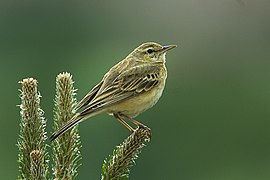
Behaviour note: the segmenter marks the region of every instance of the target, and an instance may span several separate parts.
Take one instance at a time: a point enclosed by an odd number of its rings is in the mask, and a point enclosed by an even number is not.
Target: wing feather
[[[97,94],[99,90],[103,83],[103,81],[102,81],[96,85],[81,101],[77,103],[76,107],[74,108],[77,110],[82,108],[90,103],[94,98]]]
[[[80,114],[85,115],[95,109],[105,108],[116,103],[118,103],[124,100],[148,91],[152,89],[157,86],[160,82],[160,73],[161,67],[159,66],[139,65],[141,66],[136,66],[127,70],[123,72],[119,75],[112,81],[111,80],[112,77],[108,76],[98,85],[92,91],[95,93],[90,93],[91,97],[86,97],[82,101],[85,103],[80,107],[84,107],[83,108]],[[110,83],[106,83],[106,78],[110,78]]]

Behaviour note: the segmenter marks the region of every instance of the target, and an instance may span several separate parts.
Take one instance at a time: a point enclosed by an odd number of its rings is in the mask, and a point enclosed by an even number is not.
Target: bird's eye
[[[155,51],[152,49],[148,49],[147,52],[149,54],[153,53]]]

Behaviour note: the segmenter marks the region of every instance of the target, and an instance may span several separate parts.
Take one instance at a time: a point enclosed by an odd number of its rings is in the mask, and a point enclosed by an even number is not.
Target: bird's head
[[[157,43],[153,42],[146,42],[148,43],[144,43],[139,46],[133,51],[131,52],[129,56],[131,56],[135,57],[138,61],[149,62],[165,62],[165,56],[168,50],[170,50],[178,46],[174,45],[171,45],[163,46]]]

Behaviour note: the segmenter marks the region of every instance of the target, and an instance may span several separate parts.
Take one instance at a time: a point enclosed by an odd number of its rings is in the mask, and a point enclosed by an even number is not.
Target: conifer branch
[[[44,143],[47,138],[45,130],[46,125],[46,121],[43,116],[44,112],[40,107],[40,99],[41,95],[37,92],[37,80],[32,78],[24,79],[20,82],[22,86],[20,97],[21,97],[20,113],[21,117],[20,126],[20,133],[17,145],[19,150],[18,156],[19,168],[19,174],[18,179],[45,179],[48,175],[48,166],[49,156],[46,150],[47,145]],[[43,152],[38,156],[41,158],[37,158],[36,152]]]
[[[139,154],[140,154],[141,150],[145,145],[144,143],[150,141],[151,135],[151,131],[148,127],[144,126],[140,126],[126,139],[124,141],[121,145],[117,146],[114,150],[112,155],[105,159],[104,163],[102,166],[102,180],[120,180],[129,178],[129,174],[130,172],[129,168],[134,164],[135,164],[135,160],[137,159]]]
[[[77,175],[77,170],[80,165],[79,162],[81,158],[80,150],[81,146],[80,138],[78,132],[78,127],[76,126],[67,132],[57,138],[53,143],[53,149],[54,155],[53,157],[54,161],[53,172],[55,179],[74,179]],[[75,91],[76,91],[73,86],[74,82],[71,75],[68,73],[62,73],[57,76],[56,81],[56,86],[55,107],[54,126],[54,130],[56,130],[64,125],[67,121],[71,119],[74,114],[74,109],[76,104]]]

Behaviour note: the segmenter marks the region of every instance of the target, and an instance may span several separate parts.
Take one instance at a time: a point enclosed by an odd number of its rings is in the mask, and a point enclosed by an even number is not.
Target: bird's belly
[[[151,91],[147,92],[141,94],[126,100],[120,103],[116,104],[109,108],[109,113],[121,113],[133,118],[134,117],[135,117],[144,111],[150,108],[155,105],[161,96],[164,88],[164,86],[160,86],[153,89]]]

